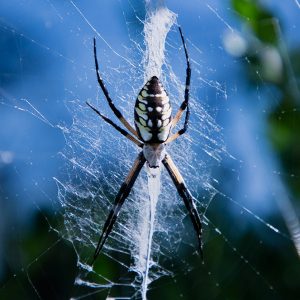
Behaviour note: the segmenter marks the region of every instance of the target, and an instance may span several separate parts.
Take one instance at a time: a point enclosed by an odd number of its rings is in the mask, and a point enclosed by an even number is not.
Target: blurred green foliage
[[[284,180],[290,188],[295,200],[299,199],[300,193],[299,175],[300,173],[300,140],[299,136],[300,126],[300,95],[298,83],[300,82],[300,48],[294,49],[287,49],[279,20],[269,11],[261,5],[259,1],[243,0],[232,0],[232,5],[245,24],[250,28],[255,39],[249,41],[249,49],[244,56],[250,64],[245,62],[245,66],[248,70],[249,79],[255,86],[260,85],[265,85],[275,87],[280,99],[269,115],[269,136],[270,140],[286,174]],[[265,54],[270,55],[275,53],[278,60],[268,60]],[[276,70],[281,74],[274,74],[274,67],[272,64],[276,63],[282,66]],[[277,99],[269,98],[271,104],[275,103]],[[268,75],[264,70],[273,71],[273,74]]]
[[[56,231],[50,230],[48,221],[54,224],[58,221],[56,220],[51,212],[45,211],[36,215],[31,225],[31,230],[20,228],[14,230],[20,234],[17,237],[12,235],[8,237],[6,253],[5,277],[1,279],[0,294],[0,299],[20,300],[43,299],[69,299],[72,295],[74,288],[74,279],[77,273],[76,260],[77,259],[72,246],[58,235]]]
[[[247,24],[252,30],[256,37],[264,43],[275,44],[277,43],[278,36],[277,35],[276,25],[274,23],[275,20],[273,15],[267,10],[262,7],[259,3],[259,1],[253,0],[232,0],[232,7],[238,14]]]

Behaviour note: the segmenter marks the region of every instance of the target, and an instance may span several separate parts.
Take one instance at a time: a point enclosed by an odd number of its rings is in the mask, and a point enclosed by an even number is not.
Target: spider
[[[183,178],[169,154],[165,150],[167,144],[173,141],[186,132],[188,127],[190,111],[189,110],[189,95],[191,75],[191,70],[189,57],[183,34],[179,26],[179,32],[184,49],[187,67],[186,68],[186,77],[184,99],[176,115],[172,118],[171,114],[172,110],[168,95],[158,78],[154,76],[146,83],[138,94],[134,109],[134,117],[135,129],[131,126],[114,104],[107,90],[101,77],[97,58],[96,41],[94,37],[94,56],[97,80],[112,111],[128,131],[120,127],[90,104],[86,102],[89,107],[105,121],[111,125],[120,133],[135,144],[142,149],[135,161],[130,171],[115,198],[115,201],[106,220],[93,257],[93,263],[97,258],[110,234],[120,212],[121,208],[129,194],[144,164],[147,163],[150,168],[159,168],[161,163],[165,166],[174,184],[188,211],[199,242],[199,252],[203,259],[202,240],[202,224],[192,196],[185,183]],[[171,129],[176,126],[181,117],[185,110],[186,112],[183,128],[178,131],[174,134],[171,134]]]

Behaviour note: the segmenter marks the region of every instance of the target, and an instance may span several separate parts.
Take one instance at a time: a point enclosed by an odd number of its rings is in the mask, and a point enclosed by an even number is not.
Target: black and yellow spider
[[[129,132],[121,128],[91,105],[87,101],[87,105],[91,108],[103,119],[112,126],[119,132],[142,149],[134,163],[132,168],[127,176],[115,198],[115,202],[104,225],[103,230],[94,254],[94,262],[106,241],[115,223],[121,208],[125,200],[128,196],[143,166],[146,162],[150,168],[159,168],[161,162],[166,168],[182,199],[189,213],[199,241],[199,250],[202,257],[202,228],[201,221],[196,209],[192,195],[187,188],[181,175],[170,156],[165,149],[167,144],[173,141],[181,135],[185,133],[188,127],[189,117],[189,96],[191,73],[190,62],[184,38],[180,26],[179,30],[185,53],[187,66],[186,71],[186,78],[184,100],[174,118],[171,115],[172,110],[168,95],[157,77],[153,76],[144,86],[138,95],[134,109],[134,117],[136,130],[129,124],[114,104],[102,80],[100,75],[96,51],[96,41],[94,37],[94,55],[97,78],[99,84],[103,92],[112,111]],[[174,134],[170,135],[172,129],[177,124],[186,109],[186,113],[183,128]]]

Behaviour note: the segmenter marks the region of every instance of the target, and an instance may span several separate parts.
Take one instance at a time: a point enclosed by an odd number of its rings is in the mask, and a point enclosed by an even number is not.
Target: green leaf
[[[266,9],[256,0],[232,0],[232,5],[234,9],[238,14],[241,18],[245,19],[249,26],[252,30],[256,37],[262,41],[262,42],[272,44],[276,44],[278,40],[277,25],[278,20]]]

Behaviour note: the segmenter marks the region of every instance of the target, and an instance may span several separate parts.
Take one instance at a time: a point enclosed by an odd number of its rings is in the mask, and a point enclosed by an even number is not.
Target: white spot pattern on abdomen
[[[145,85],[140,92],[137,98],[135,106],[135,123],[137,131],[140,137],[144,142],[151,143],[161,143],[165,142],[168,137],[170,133],[171,127],[171,115],[172,111],[168,96],[162,85],[157,77],[153,76]]]

